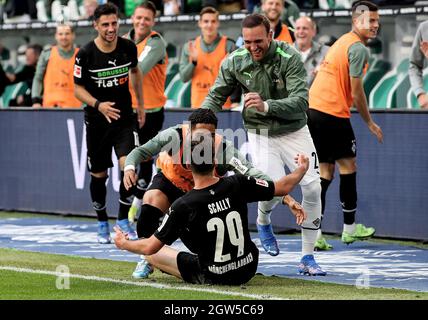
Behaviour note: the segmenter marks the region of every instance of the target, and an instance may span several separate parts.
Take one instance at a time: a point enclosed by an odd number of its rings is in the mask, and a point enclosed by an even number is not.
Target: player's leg
[[[168,246],[163,246],[157,253],[146,257],[146,261],[155,268],[156,268],[164,272],[172,275],[178,278],[182,279],[182,277],[177,264],[177,257],[180,253],[179,251]]]
[[[153,172],[153,159],[145,162],[141,163],[138,169],[138,181],[136,190],[129,214],[130,218],[136,217],[141,206],[143,197],[147,189],[148,185],[152,178]],[[162,107],[160,110],[153,112],[146,112],[146,121],[145,125],[141,128],[137,129],[139,140],[140,145],[144,144],[154,137],[161,130],[164,120],[164,110]]]
[[[340,159],[337,162],[339,166],[340,178],[340,198],[344,218],[344,222],[342,236],[342,241],[347,244],[353,243],[354,241],[367,239],[373,236],[375,232],[375,229],[371,227],[366,227],[362,224],[355,224],[355,217],[357,209],[357,194],[356,171],[356,157]]]
[[[173,185],[162,173],[159,173],[154,176],[148,189],[143,198],[143,203],[137,223],[137,233],[139,238],[143,237],[148,238],[154,233],[159,226],[160,218],[166,213],[173,202],[185,193]],[[147,278],[153,271],[152,267],[146,260],[142,254],[140,262],[137,265],[133,273],[133,277],[138,279]]]
[[[321,225],[317,235],[317,240],[315,244],[315,250],[331,250],[333,247],[329,244],[327,242],[323,236],[321,231],[325,210],[326,197],[327,191],[333,179],[335,170],[334,151],[336,149],[335,142],[337,139],[335,131],[336,126],[335,117],[313,109],[310,109],[308,113],[308,125],[317,153],[319,166],[321,189],[321,203],[322,207],[321,212]]]
[[[131,206],[132,198],[135,191],[135,187],[127,190],[124,185],[123,179],[124,175],[124,168],[126,157],[133,149],[139,145],[138,135],[135,129],[135,123],[133,118],[129,116],[129,119],[124,119],[120,127],[115,128],[114,132],[112,132],[114,150],[119,161],[119,165],[121,174],[121,178],[119,190],[119,209],[117,223],[122,230],[127,233],[130,240],[134,240],[138,239],[137,234],[128,220],[128,213]]]
[[[342,241],[347,244],[349,244],[357,240],[363,240],[369,238],[374,235],[375,229],[370,227],[368,228],[361,224],[355,224],[355,216],[357,209],[357,184],[356,179],[357,173],[356,158],[357,152],[355,136],[349,119],[339,119],[337,131],[338,135],[338,146],[335,154],[335,158],[339,168],[340,178],[340,183],[339,187],[340,191],[340,201],[342,205],[342,209],[344,218],[344,222],[342,236]]]
[[[111,159],[111,152],[112,148],[109,140],[108,129],[105,125],[92,122],[86,122],[87,161],[87,166],[91,176],[90,187],[90,193],[93,207],[97,215],[98,223],[97,241],[102,244],[107,244],[111,242],[109,225],[108,220],[108,216],[106,208],[106,197],[107,193],[106,182],[108,177],[107,173],[107,169],[113,166]]]
[[[272,180],[277,180],[285,175],[284,164],[280,152],[274,145],[273,141],[275,138],[249,132],[248,133],[249,151],[253,165],[268,175]],[[279,249],[273,230],[270,217],[272,211],[280,201],[281,197],[276,197],[269,201],[263,201],[258,203],[258,215],[256,223],[262,247],[270,255],[275,256],[279,254]]]
[[[302,200],[302,206],[307,214],[307,219],[302,225],[301,234],[302,232],[302,258],[299,267],[299,272],[311,275],[327,275],[314,260],[314,247],[321,222],[321,187],[319,173],[318,157],[308,127],[305,126],[299,130],[281,137],[281,141],[277,141],[282,149],[286,164],[290,171],[294,171],[297,166],[294,160],[296,154],[304,154],[309,156],[310,161],[308,171],[302,179],[300,183],[303,197]]]

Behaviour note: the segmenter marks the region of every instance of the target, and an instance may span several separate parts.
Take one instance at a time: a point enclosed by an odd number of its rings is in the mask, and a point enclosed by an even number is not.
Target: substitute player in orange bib
[[[367,41],[376,37],[379,27],[379,18],[378,7],[369,1],[359,1],[352,7],[352,30],[338,39],[328,52],[311,87],[309,94],[309,119],[308,123],[319,157],[322,192],[322,210],[324,214],[326,192],[334,176],[335,164],[339,165],[340,179],[340,197],[344,218],[342,241],[347,244],[372,237],[376,229],[355,223],[355,216],[357,207],[356,160],[356,141],[350,120],[350,107],[355,106],[366,123],[371,133],[375,135],[379,142],[383,142],[383,134],[381,128],[371,119],[363,86],[363,77],[367,69],[369,54],[366,45]],[[314,247],[320,250],[332,249],[319,232],[318,240]]]

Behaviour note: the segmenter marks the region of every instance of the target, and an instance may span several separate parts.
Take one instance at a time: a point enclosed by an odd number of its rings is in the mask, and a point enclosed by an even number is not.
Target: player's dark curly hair
[[[212,110],[208,109],[204,109],[200,108],[201,109],[197,109],[191,113],[192,114],[188,117],[188,121],[190,121],[191,127],[193,127],[197,124],[213,124],[217,129],[218,120],[215,114]]]
[[[108,2],[107,3],[100,5],[96,8],[94,12],[93,18],[96,22],[102,15],[108,15],[113,14],[118,15],[118,8],[115,4]]]

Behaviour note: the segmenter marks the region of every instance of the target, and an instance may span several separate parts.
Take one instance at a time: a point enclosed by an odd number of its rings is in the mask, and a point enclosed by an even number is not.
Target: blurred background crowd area
[[[111,2],[117,5],[120,11],[121,18],[126,18],[131,16],[134,8],[146,0],[32,0],[0,0],[0,23],[28,22],[33,20],[44,21],[55,21],[59,19],[71,20],[90,19],[96,6],[107,2]],[[229,13],[242,12],[251,13],[259,10],[260,4],[260,0],[155,0],[153,1],[158,9],[158,15],[173,15],[199,13],[202,8],[206,6],[212,6],[218,9],[222,13]],[[296,11],[303,10],[320,9],[324,10],[333,9],[347,9],[351,8],[352,0],[285,0],[285,7],[287,11],[293,15]],[[380,6],[411,5],[415,3],[415,0],[373,0],[373,2]]]

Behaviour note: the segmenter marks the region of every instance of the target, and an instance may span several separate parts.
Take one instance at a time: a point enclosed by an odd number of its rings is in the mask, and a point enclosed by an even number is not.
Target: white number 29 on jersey
[[[226,224],[227,230],[231,244],[238,247],[238,252],[237,257],[243,256],[244,252],[244,239],[242,223],[241,217],[237,211],[231,211],[226,217]],[[223,254],[223,249],[225,237],[225,227],[222,219],[215,217],[207,221],[207,229],[209,232],[213,231],[217,231],[215,254],[214,261],[217,262],[225,262],[230,261],[231,257],[230,253]]]

